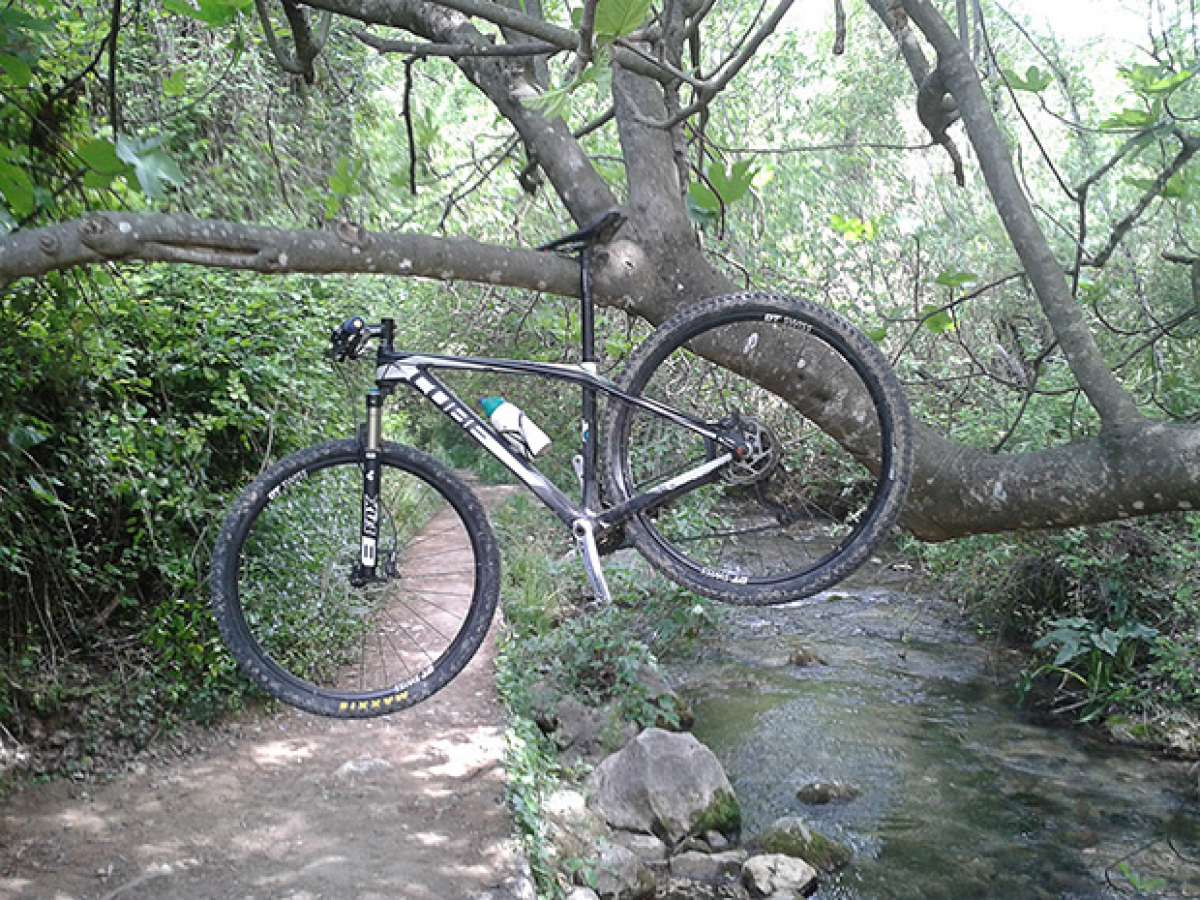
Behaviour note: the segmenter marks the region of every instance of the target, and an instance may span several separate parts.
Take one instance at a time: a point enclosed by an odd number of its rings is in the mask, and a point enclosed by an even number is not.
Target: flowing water
[[[1186,763],[1101,743],[1070,729],[1036,724],[1015,705],[1012,670],[973,638],[954,605],[907,592],[904,582],[879,565],[839,588],[787,607],[732,610],[706,657],[675,673],[696,713],[695,733],[723,762],[743,807],[745,839],[782,815],[795,815],[855,851],[851,866],[821,883],[816,898],[1101,898],[1127,896],[1200,897],[1200,828],[1196,771]],[[797,789],[814,781],[850,783],[861,792],[852,799],[815,806],[797,799]]]

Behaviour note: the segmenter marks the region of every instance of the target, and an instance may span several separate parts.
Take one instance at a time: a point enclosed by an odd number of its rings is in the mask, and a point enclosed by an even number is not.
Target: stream
[[[794,604],[772,608],[729,608],[703,657],[671,672],[696,714],[695,733],[722,761],[743,807],[743,838],[750,838],[781,815],[794,815],[854,850],[854,862],[820,885],[816,898],[1019,898],[1200,897],[1200,815],[1196,801],[1197,775],[1190,764],[1103,743],[1074,729],[1041,725],[1015,705],[1012,667],[976,639],[954,604],[914,593],[918,582],[877,562],[838,588]],[[798,800],[797,789],[813,782],[842,782],[859,790],[857,797],[818,805]]]

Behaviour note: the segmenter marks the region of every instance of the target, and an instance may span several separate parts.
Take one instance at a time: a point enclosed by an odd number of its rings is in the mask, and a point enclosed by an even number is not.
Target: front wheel
[[[626,527],[639,551],[666,574],[695,592],[728,602],[757,605],[787,602],[815,593],[846,577],[865,561],[896,523],[909,482],[912,464],[912,425],[902,389],[876,346],[842,318],[809,302],[770,294],[750,293],[709,298],[668,320],[635,352],[619,384],[623,390],[676,408],[741,442],[746,456],[725,465],[716,479],[630,520]],[[716,442],[633,404],[611,401],[606,426],[606,480],[613,505],[649,491],[725,452]]]
[[[251,484],[231,508],[215,545],[212,570],[212,607],[226,645],[247,677],[278,699],[316,714],[347,718],[381,715],[415,704],[446,685],[470,660],[486,636],[499,593],[499,553],[480,501],[456,476],[427,455],[393,443],[381,449],[377,566],[375,578],[365,584],[359,567],[363,482],[363,451],[357,441],[340,441],[309,448],[280,461]]]

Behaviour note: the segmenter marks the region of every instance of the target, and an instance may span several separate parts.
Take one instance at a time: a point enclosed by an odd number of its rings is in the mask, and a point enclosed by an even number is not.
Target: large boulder
[[[783,855],[768,854],[751,857],[742,867],[742,882],[753,898],[769,898],[773,900],[787,900],[806,895],[815,889],[818,877],[816,871],[804,861]]]
[[[756,838],[754,846],[769,854],[780,854],[801,859],[821,871],[832,872],[846,865],[852,857],[851,851],[842,845],[814,831],[801,818],[789,816],[779,818]]]
[[[740,826],[740,808],[730,782],[715,755],[690,734],[648,728],[620,750],[602,761],[590,778],[593,806],[609,825],[624,830],[655,834],[672,846],[688,835],[714,830],[726,834],[735,833]]]

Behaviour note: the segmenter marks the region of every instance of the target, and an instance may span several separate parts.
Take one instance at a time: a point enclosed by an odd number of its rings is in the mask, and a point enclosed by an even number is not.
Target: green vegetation
[[[984,537],[923,548],[927,560],[949,589],[959,594],[985,634],[1026,649],[1029,659],[1018,686],[1022,700],[1079,722],[1100,725],[1118,739],[1169,748],[1188,755],[1200,752],[1200,599],[1200,516],[1192,514],[1133,525],[1126,523],[1017,537]]]
[[[208,549],[228,500],[270,460],[321,437],[347,435],[366,367],[342,384],[320,357],[329,325],[352,313],[396,314],[401,346],[567,361],[579,324],[575,300],[547,296],[537,279],[504,292],[492,270],[474,276],[485,288],[383,277],[288,274],[233,274],[253,251],[186,239],[115,263],[0,282],[0,595],[7,601],[0,641],[0,736],[35,749],[60,730],[78,737],[71,752],[33,763],[36,771],[102,768],[104,755],[141,747],[184,716],[207,722],[246,700],[206,613]],[[504,114],[443,58],[407,65],[369,51],[350,34],[365,23],[339,19],[310,72],[282,73],[248,0],[176,0],[126,5],[114,34],[111,4],[29,0],[0,9],[0,237],[108,211],[166,213],[336,234],[463,236],[523,248],[564,230],[567,206]],[[1020,465],[1039,451],[1096,437],[1102,424],[1049,322],[974,159],[960,188],[945,155],[912,120],[913,83],[868,5],[848,1],[853,52],[831,58],[825,38],[783,29],[704,113],[703,133],[678,131],[686,186],[622,232],[649,268],[693,285],[763,287],[816,299],[852,319],[895,360],[919,419],[952,440],[954,452],[925,464],[959,492],[938,513],[1020,501],[977,486],[972,468],[942,470],[963,455]],[[1200,193],[1188,130],[1200,106],[1191,10],[1174,2],[1145,51],[1078,48],[1014,23],[985,2],[991,62],[982,86],[1021,162],[1021,178],[1101,355],[1140,412],[1182,434],[1200,419],[1199,297]],[[1130,739],[1196,752],[1200,680],[1196,516],[1174,515],[1054,533],[967,539],[922,551],[961,591],[986,631],[1029,651],[1024,699]],[[570,546],[540,541],[506,559],[511,673],[529,672],[596,705],[616,698],[622,718],[642,724],[672,717],[637,686],[639,667],[704,631],[710,609],[633,567],[613,575],[620,604],[598,611],[582,606]],[[602,4],[598,54],[578,72],[566,52],[551,60],[539,102],[506,106],[563,115],[573,130],[606,119],[577,145],[598,176],[588,190],[624,203],[637,177],[611,120],[610,38],[638,27],[651,3]],[[452,382],[466,401],[498,393],[516,402],[555,439],[543,468],[563,484],[571,481],[576,391],[566,386],[464,375]],[[502,473],[432,409],[414,406],[389,417],[390,432],[494,479]],[[613,307],[601,313],[601,373],[613,374],[650,325]],[[714,4],[704,32],[727,37],[750,32],[758,4]],[[179,248],[224,254],[207,269],[140,261]],[[677,202],[686,234],[659,239],[667,201]],[[523,743],[533,773],[552,755],[530,731]],[[667,311],[650,295],[618,300],[651,317]],[[505,686],[513,709],[528,713],[520,680]],[[706,39],[704,72],[730,48]],[[548,19],[571,25],[569,9],[549,3]],[[287,38],[281,5],[272,5],[275,31]]]
[[[548,844],[540,804],[555,788],[579,775],[562,767],[554,741],[536,723],[545,716],[539,698],[547,692],[574,697],[595,708],[611,703],[614,735],[625,721],[641,727],[677,723],[679,710],[650,694],[638,674],[646,665],[691,652],[715,620],[708,602],[683,592],[638,563],[634,569],[610,564],[608,573],[615,603],[598,607],[585,595],[580,570],[568,535],[525,495],[519,495],[496,512],[495,520],[503,548],[504,569],[502,603],[506,626],[500,647],[497,676],[500,693],[512,717],[505,765],[509,775],[509,799],[542,896],[559,897],[582,860],[555,859]],[[736,817],[736,799],[731,810],[722,804],[715,814],[724,824]]]

